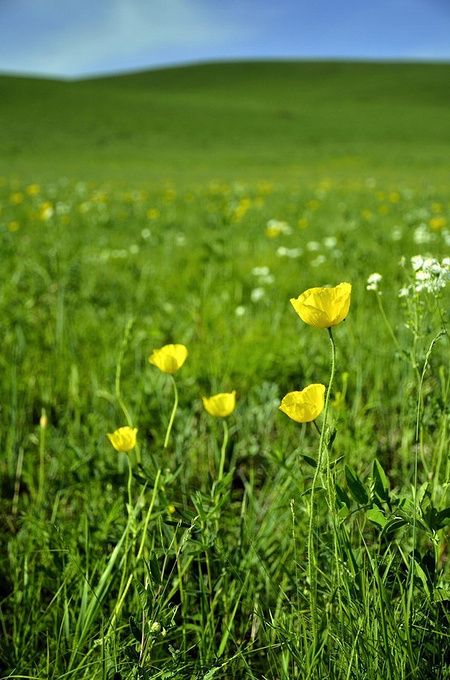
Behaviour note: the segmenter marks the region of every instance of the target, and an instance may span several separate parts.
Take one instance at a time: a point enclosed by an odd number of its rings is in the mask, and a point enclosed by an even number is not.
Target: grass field
[[[450,224],[448,80],[450,65],[398,64],[257,63],[208,65],[72,83],[0,77],[0,330],[1,336],[0,457],[0,677],[46,679],[218,678],[367,680],[450,679],[448,525],[450,521],[449,346]],[[308,288],[352,283],[350,311],[330,332],[303,322],[289,302]],[[327,388],[325,407],[313,422],[297,423],[278,409],[284,395],[318,382]],[[154,349],[180,342],[188,348],[187,361],[171,376],[148,361]],[[209,415],[201,398],[236,391],[236,407],[227,417]],[[138,429],[136,443],[127,453],[115,450],[107,435],[124,426]]]

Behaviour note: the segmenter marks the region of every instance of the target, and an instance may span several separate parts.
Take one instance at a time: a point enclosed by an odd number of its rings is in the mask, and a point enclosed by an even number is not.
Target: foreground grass
[[[39,185],[4,179],[1,188],[1,420],[1,552],[0,662],[3,678],[320,678],[449,678],[448,633],[449,574],[446,553],[449,473],[448,394],[450,373],[447,328],[448,291],[397,293],[417,279],[409,258],[420,253],[442,260],[449,253],[448,192],[418,183],[384,184],[370,176],[359,182],[324,181],[290,190],[263,182],[245,185],[210,183],[188,192],[175,185],[124,191],[112,186],[62,181]],[[332,462],[330,476],[319,470],[313,531],[316,554],[317,622],[313,626],[307,548],[311,488],[317,457],[318,435],[312,426],[293,423],[277,410],[282,395],[313,382],[328,383],[330,358],[326,332],[303,325],[288,302],[308,287],[344,281],[354,284],[349,318],[335,329],[337,367],[325,440]],[[153,348],[179,341],[189,348],[188,360],[175,377],[180,402],[167,449],[164,442],[174,399],[170,380],[147,362]],[[236,389],[238,406],[230,418],[224,477],[219,476],[222,423],[205,413],[200,397]],[[105,434],[126,423],[127,413],[138,430],[139,455],[115,453]],[[381,272],[380,293],[366,290],[366,278],[373,272]]]

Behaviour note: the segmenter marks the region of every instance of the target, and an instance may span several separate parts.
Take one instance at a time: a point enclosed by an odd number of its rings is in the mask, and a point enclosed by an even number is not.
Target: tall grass
[[[37,186],[5,179],[0,189],[2,390],[1,405],[1,538],[0,665],[2,677],[19,678],[303,678],[361,679],[449,678],[448,486],[450,477],[448,414],[449,377],[447,256],[450,243],[447,191],[412,183],[384,184],[371,177],[359,182],[324,181],[290,190],[266,182],[244,185],[210,183],[189,191],[172,186],[134,190],[66,181]],[[349,317],[333,331],[336,347],[335,375],[323,436],[326,465],[317,468],[320,437],[312,425],[294,423],[277,409],[284,394],[313,382],[328,384],[330,367],[328,334],[301,323],[288,300],[315,285],[335,285],[343,280],[354,285]],[[171,342],[186,344],[190,354],[174,378],[179,397],[175,416],[172,380],[147,361],[153,350]],[[204,411],[201,397],[234,390],[238,393],[224,444],[223,422]],[[105,435],[124,425],[137,427],[138,448],[126,454],[115,451]],[[313,563],[307,547],[314,477]],[[373,286],[366,281],[374,271],[383,275]],[[317,620],[311,618],[311,586]],[[420,264],[417,255],[437,259]]]

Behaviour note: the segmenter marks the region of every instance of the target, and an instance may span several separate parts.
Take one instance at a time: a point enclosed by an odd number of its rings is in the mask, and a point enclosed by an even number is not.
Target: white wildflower
[[[399,226],[394,226],[391,233],[391,239],[394,241],[400,241],[403,235],[403,231],[401,227]]]
[[[311,261],[311,266],[314,267],[318,267],[320,266],[326,262],[326,258],[324,255],[320,254],[315,258],[315,259]]]
[[[337,238],[334,236],[324,237],[323,242],[324,246],[329,249],[334,248],[337,244]]]
[[[285,257],[293,259],[297,258],[301,256],[303,252],[301,248],[296,248],[290,249],[283,247],[279,247],[277,250],[277,255],[280,257]]]
[[[311,241],[306,244],[306,245],[307,250],[310,252],[315,252],[320,250],[321,249],[321,245],[319,242],[315,241]]]
[[[421,223],[415,230],[413,235],[413,239],[416,244],[423,244],[428,243],[433,240],[434,236],[430,231],[425,223]]]
[[[370,291],[374,291],[378,292],[378,285],[381,281],[382,279],[382,275],[376,272],[373,272],[369,277],[368,276],[366,289]]]
[[[265,289],[261,287],[256,287],[258,288],[253,289],[250,296],[252,302],[255,303],[264,298],[266,293]]]

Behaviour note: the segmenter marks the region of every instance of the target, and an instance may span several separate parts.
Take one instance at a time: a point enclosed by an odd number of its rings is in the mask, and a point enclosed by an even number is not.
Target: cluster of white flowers
[[[382,275],[376,272],[374,272],[369,277],[368,276],[366,289],[370,291],[372,291],[379,292],[378,288],[378,284],[380,283],[382,279]]]
[[[413,283],[408,286],[401,288],[399,292],[399,297],[407,297],[411,292],[415,291],[416,293],[427,292],[435,294],[444,288],[450,279],[450,257],[446,257],[440,262],[434,258],[418,255],[411,257],[411,262],[414,278]],[[400,264],[405,264],[403,259]]]
[[[257,286],[251,291],[250,298],[253,303],[257,303],[258,302],[265,297],[266,293],[264,286],[266,285],[270,285],[275,281],[274,277],[271,273],[269,267],[265,266],[259,267],[253,267],[252,272],[253,276],[255,276],[257,280]]]
[[[252,273],[257,279],[259,286],[270,284],[274,283],[274,276],[270,272],[269,267],[265,266],[255,267],[252,269]]]
[[[292,228],[287,222],[275,219],[270,219],[267,223],[266,227],[270,235],[274,236],[280,234],[290,235],[292,232]]]
[[[277,250],[277,256],[281,257],[285,257],[293,259],[300,257],[304,251],[300,248],[295,248],[289,249],[283,246],[280,246]]]

